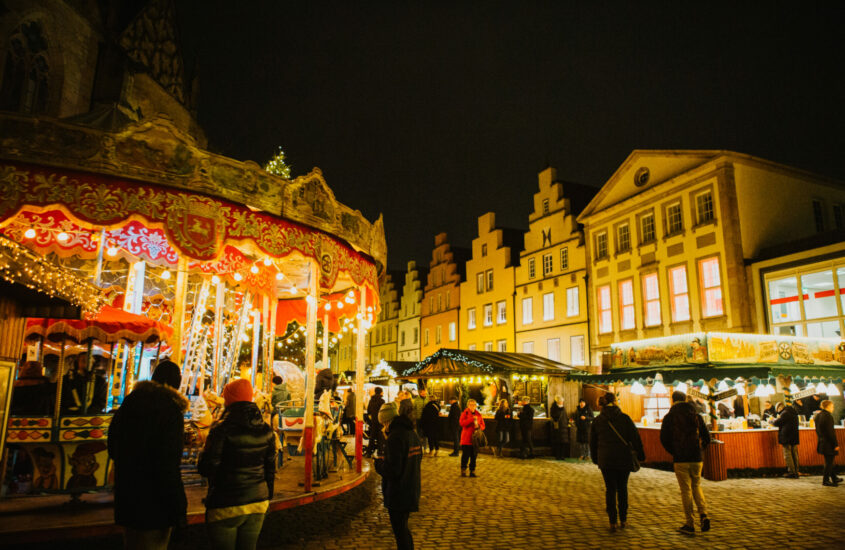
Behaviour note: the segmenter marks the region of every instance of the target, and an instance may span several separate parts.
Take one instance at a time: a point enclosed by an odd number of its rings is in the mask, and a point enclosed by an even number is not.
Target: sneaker
[[[474,471],[470,471],[469,476],[469,477],[474,478],[478,477],[475,473]]]
[[[684,524],[677,530],[681,533],[687,535],[693,535],[695,534],[695,530],[694,526],[692,526]]]
[[[708,516],[704,514],[700,515],[701,529],[702,532],[706,532],[710,530],[710,520]]]

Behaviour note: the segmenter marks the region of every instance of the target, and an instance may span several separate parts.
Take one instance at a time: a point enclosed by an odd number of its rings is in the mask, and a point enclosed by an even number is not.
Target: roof
[[[508,374],[514,373],[538,375],[552,375],[565,376],[577,368],[532,354],[503,352],[459,350],[442,348],[436,352],[400,374],[401,378],[417,378],[448,375],[475,375]]]
[[[700,379],[708,380],[712,378],[722,379],[727,378],[734,379],[740,377],[747,379],[753,377],[761,378],[776,377],[780,375],[785,375],[808,377],[840,377],[845,378],[845,368],[834,366],[810,365],[739,364],[722,365],[711,363],[618,369],[609,373],[592,375],[580,372],[573,372],[573,379],[587,383],[605,384],[621,381],[628,384],[638,379],[654,378],[660,372],[664,382],[684,381],[689,380],[696,381]]]

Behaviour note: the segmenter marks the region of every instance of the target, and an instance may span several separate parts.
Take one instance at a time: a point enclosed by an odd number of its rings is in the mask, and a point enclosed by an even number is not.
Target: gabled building
[[[384,282],[380,285],[379,294],[379,302],[381,306],[377,319],[369,334],[369,363],[375,365],[382,359],[389,362],[397,359],[398,351],[398,326],[400,310],[400,289],[397,284],[404,279],[402,272],[390,272],[386,274]]]
[[[538,174],[539,191],[533,197],[533,210],[529,216],[529,230],[524,236],[524,249],[521,253],[519,264],[515,270],[516,352],[530,353],[575,366],[585,366],[589,361],[589,309],[587,305],[587,269],[583,234],[576,220],[576,207],[598,190],[577,184],[557,182],[556,169],[549,167]]]
[[[398,326],[399,335],[398,350],[398,360],[403,361],[417,361],[421,360],[420,353],[421,340],[420,331],[420,316],[423,297],[423,286],[427,278],[427,271],[417,267],[415,261],[409,261],[404,278],[404,284],[400,301],[400,306]]]
[[[452,348],[460,348],[458,328],[460,301],[460,283],[464,280],[465,264],[469,255],[466,249],[451,247],[446,233],[439,233],[436,237],[426,284],[424,288],[420,322],[422,338],[420,354],[422,359],[443,347]]]
[[[522,231],[495,227],[495,214],[490,212],[478,217],[478,237],[472,241],[471,257],[466,263],[466,280],[460,284],[461,317],[459,327],[459,340],[461,349],[487,351],[515,352],[514,329],[514,265],[518,263]]]
[[[841,182],[752,156],[728,151],[636,150],[626,159],[577,219],[584,225],[589,261],[593,344],[596,351],[607,350],[610,343],[702,331],[756,332],[765,330],[754,311],[755,296],[746,266],[768,248],[821,233],[842,220],[845,190]],[[822,336],[827,329],[797,322],[795,329]]]

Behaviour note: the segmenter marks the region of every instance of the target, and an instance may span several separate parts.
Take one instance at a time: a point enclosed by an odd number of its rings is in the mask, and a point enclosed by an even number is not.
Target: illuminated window
[[[493,342],[491,341],[489,341],[484,343],[484,351],[493,351]]]
[[[545,321],[554,320],[554,293],[546,293],[543,297],[543,320]]]
[[[607,232],[601,232],[596,235],[596,244],[595,248],[596,252],[596,258],[599,259],[608,258],[608,253]]]
[[[640,219],[641,239],[641,244],[649,243],[654,241],[656,237],[655,232],[654,215],[651,213],[643,215]]]
[[[475,351],[477,348],[476,344],[471,344],[466,348],[470,351]]]
[[[724,314],[719,264],[718,256],[699,261],[699,275],[701,284],[702,302],[702,316],[707,317],[718,316]]]
[[[528,342],[523,342],[522,348],[522,352],[524,353],[533,354],[534,350],[534,343],[535,342],[532,341]]]
[[[485,327],[492,326],[493,324],[493,308],[492,304],[485,304],[483,310],[484,314],[483,321]]]
[[[620,320],[620,330],[630,330],[635,328],[635,315],[634,306],[633,283],[633,279],[628,279],[619,282],[618,292],[619,290]]]
[[[584,336],[582,335],[570,337],[570,350],[571,354],[570,361],[572,366],[581,366],[585,365],[584,342]]]
[[[531,257],[528,261],[528,273],[529,279],[533,279],[535,276],[535,259]]]
[[[552,254],[547,254],[543,256],[543,272],[544,276],[551,273],[553,269],[553,258]]]
[[[502,324],[507,322],[506,301],[498,301],[497,304],[497,324]]]
[[[580,315],[580,304],[579,287],[569,287],[566,292],[567,298],[567,317],[572,317]]]
[[[837,316],[836,293],[833,280],[833,270],[826,270],[813,273],[803,274],[800,277],[802,292],[805,296],[804,301],[805,319],[817,319]],[[839,282],[840,286],[845,283],[840,277]]]
[[[668,269],[671,301],[672,322],[680,322],[690,320],[690,313],[686,266],[683,265]]]
[[[507,352],[507,340],[498,340],[497,343],[497,347],[499,352]]]
[[[630,250],[630,231],[628,223],[622,223],[617,228],[617,253],[625,252]]]
[[[608,284],[597,288],[597,301],[599,312],[599,333],[609,333],[613,331],[612,322],[611,299],[610,287]]]
[[[525,325],[533,323],[533,299],[530,297],[522,299],[522,321]]]
[[[477,279],[477,294],[480,294],[484,292],[484,274],[482,273],[478,273],[476,277]]]
[[[471,330],[476,328],[476,312],[475,308],[469,308],[467,311],[468,317],[467,328]]]
[[[568,247],[563,247],[560,251],[560,268],[562,272],[568,269]]]
[[[554,361],[560,361],[560,338],[553,338],[551,339],[547,339],[547,358]]]
[[[696,216],[697,224],[702,224],[711,221],[715,218],[712,192],[707,191],[696,195]]]
[[[683,231],[683,222],[681,206],[681,202],[676,202],[666,207],[666,213],[667,235],[672,235]]]
[[[645,415],[650,415],[654,418],[661,419],[668,413],[671,406],[671,399],[668,397],[646,397],[644,400],[644,411]]]
[[[453,342],[457,340],[456,323],[454,322],[450,322],[449,327],[449,338],[450,342]]]
[[[643,289],[643,293],[645,305],[644,323],[646,327],[655,326],[661,324],[660,302],[659,289],[659,282],[657,273],[650,273],[642,277]]]
[[[486,271],[486,277],[487,285],[486,290],[488,291],[492,291],[493,289],[493,270],[491,269]]]

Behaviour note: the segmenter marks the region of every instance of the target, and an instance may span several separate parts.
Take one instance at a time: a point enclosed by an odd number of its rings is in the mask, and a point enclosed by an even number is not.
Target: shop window
[[[502,324],[507,322],[506,301],[498,301],[497,304],[497,324]]]
[[[797,282],[797,277],[789,277],[768,282],[768,292],[772,324],[776,324],[785,322],[800,321],[801,316]]]
[[[502,339],[504,340],[498,340],[497,345],[497,350],[500,352],[507,352],[507,340]]]
[[[567,288],[566,294],[567,298],[567,317],[572,317],[580,315],[580,292],[579,287],[573,287]]]
[[[671,301],[672,322],[681,322],[690,320],[690,310],[686,266],[682,265],[669,269],[669,277]]]
[[[476,308],[468,308],[467,311],[468,318],[467,321],[467,329],[471,330],[476,328]]]
[[[528,261],[528,275],[529,279],[533,279],[534,278],[536,274],[535,269],[535,259],[531,257]]]
[[[645,307],[644,323],[646,327],[656,326],[661,324],[660,298],[659,293],[659,282],[657,273],[651,273],[644,276],[642,280],[643,284],[643,292]]]
[[[703,317],[710,317],[724,315],[719,263],[719,257],[714,257],[699,261],[699,275],[701,284],[702,312]]]
[[[543,256],[543,272],[544,276],[550,274],[553,270],[553,258],[552,254],[547,254]]]
[[[806,319],[817,319],[829,317],[834,317],[838,315],[836,300],[835,288],[833,282],[833,273],[831,269],[819,272],[806,274],[800,276],[802,293],[804,296],[804,313]],[[809,324],[808,327],[808,336],[810,329]]]
[[[630,330],[635,328],[635,315],[634,306],[633,283],[633,279],[628,279],[619,282],[618,289],[619,294],[620,320],[620,330]]]
[[[522,322],[525,326],[533,323],[533,297],[529,297],[522,300]]]
[[[568,247],[563,247],[560,251],[560,267],[561,271],[566,271],[568,268]]]
[[[597,234],[596,235],[595,245],[596,255],[596,259],[604,259],[608,257],[607,232],[602,232]]]
[[[449,327],[449,342],[453,342],[457,340],[456,322],[450,322]]]
[[[479,272],[476,276],[477,282],[477,294],[480,294],[484,292],[484,274]]]
[[[489,341],[484,343],[484,351],[488,352],[492,352],[493,350],[493,342],[491,341]]]
[[[584,366],[585,362],[584,335],[570,336],[570,363],[574,366]]]
[[[845,290],[845,271],[845,267],[838,267],[837,270],[837,277],[839,288],[839,292],[841,303],[841,311],[845,314]]]
[[[554,320],[554,293],[547,293],[543,295],[543,321],[549,321]]]
[[[711,190],[697,194],[695,198],[696,204],[696,223],[699,225],[712,221],[715,217],[713,199]]]
[[[654,217],[653,213],[644,214],[640,219],[640,225],[641,237],[640,244],[646,244],[655,241],[656,236],[655,231]]]
[[[630,231],[628,223],[622,223],[617,228],[617,253],[626,252],[630,250]]]
[[[682,232],[683,230],[683,219],[680,201],[666,206],[666,228],[667,236]]]
[[[812,205],[813,215],[815,226],[816,232],[823,232],[825,228],[824,219],[823,205],[821,200],[817,199],[812,199]]]
[[[524,353],[533,354],[534,350],[534,343],[535,342],[532,341],[528,342],[523,342],[522,348],[522,352]]]
[[[483,307],[484,316],[483,319],[483,323],[485,327],[493,326],[493,308],[492,304],[485,304]]]
[[[493,289],[493,285],[494,279],[493,270],[491,269],[486,271],[486,290],[488,291],[492,291]]]
[[[597,288],[597,301],[599,312],[599,333],[603,334],[612,332],[613,329],[612,324],[611,297],[610,288],[609,284]]]

